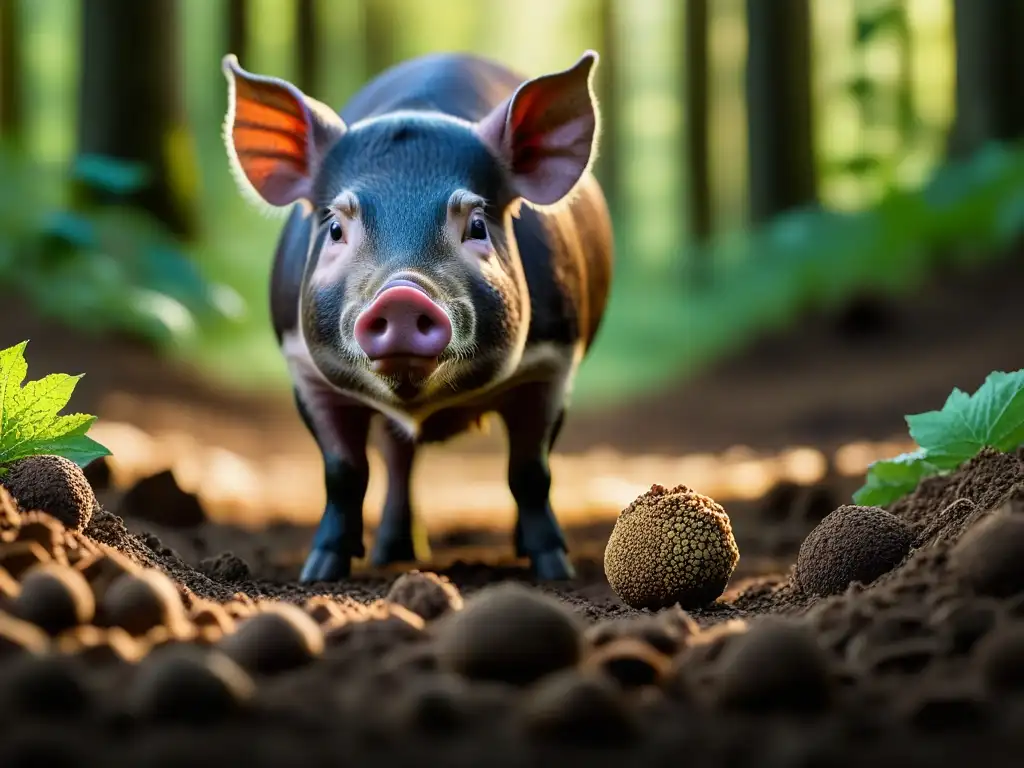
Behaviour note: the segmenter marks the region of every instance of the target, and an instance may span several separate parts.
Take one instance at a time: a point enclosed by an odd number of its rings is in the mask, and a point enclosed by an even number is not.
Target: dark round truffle
[[[724,591],[739,559],[739,554],[728,517],[723,508],[710,498],[681,485],[670,489],[654,484],[650,490],[639,497],[620,513],[609,539],[604,556],[604,568],[609,584],[622,601],[635,608],[659,609],[678,604],[684,609],[701,607],[716,600]]]
[[[156,626],[165,626],[174,631],[187,620],[184,607],[174,582],[162,572],[156,569],[144,569],[138,573],[126,573],[116,578],[104,594],[101,603],[102,616],[106,624],[122,628],[134,636],[144,635]]]
[[[512,582],[485,588],[467,600],[464,610],[447,615],[438,621],[436,640],[440,667],[471,679],[496,681],[517,685],[528,685],[560,669],[577,664],[581,657],[583,646],[580,620],[558,601],[540,591]]]
[[[723,649],[717,663],[723,671],[712,696],[721,707],[750,712],[789,712],[806,714],[826,709],[833,699],[834,682],[826,655],[808,630],[792,621],[771,617],[751,624],[747,632],[736,636]]]
[[[23,580],[20,593],[14,603],[14,611],[19,617],[36,625],[52,636],[72,627],[90,623],[95,615],[95,601],[91,588],[82,574],[70,567],[54,564],[39,565],[28,571]]]
[[[980,640],[973,650],[973,657],[986,688],[993,693],[1020,695],[1024,690],[1024,622],[1016,622],[1003,627]]]
[[[4,665],[0,674],[0,707],[3,711],[50,719],[74,718],[87,713],[92,699],[92,694],[85,682],[85,675],[78,659],[60,655],[28,656],[15,663]]]
[[[187,645],[176,645],[158,649],[142,660],[135,674],[129,695],[132,710],[140,717],[167,722],[202,724],[234,714],[255,695],[255,683],[245,671],[221,652]]]
[[[660,684],[667,676],[672,666],[670,658],[654,649],[649,643],[634,638],[622,637],[602,645],[588,654],[583,664],[584,668],[596,670],[614,680],[623,688],[630,689]]]
[[[622,694],[613,681],[602,675],[567,669],[547,677],[529,692],[521,706],[522,725],[527,734],[538,741],[584,747],[611,747],[628,745],[637,739],[641,730],[637,717],[628,707]]]
[[[968,531],[953,548],[950,554],[950,564],[960,581],[976,593],[997,598],[1006,598],[1024,592],[1024,568],[1020,567],[1024,559],[1024,516],[1012,514],[998,514],[987,518]]]
[[[431,621],[451,611],[462,610],[463,600],[457,588],[446,578],[431,572],[410,571],[399,576],[391,586],[385,599],[409,609],[420,616],[426,621]]]
[[[281,603],[263,608],[251,618],[243,620],[237,630],[220,641],[219,648],[242,667],[252,672],[273,674],[305,665],[321,655],[325,645],[323,632],[315,620],[299,607],[288,603]]]
[[[0,481],[17,502],[21,512],[39,510],[53,516],[70,530],[81,531],[88,525],[97,503],[93,490],[80,468],[74,462],[59,456],[43,455],[29,457],[12,463]]]
[[[796,563],[795,578],[801,589],[814,595],[825,596],[842,593],[853,581],[867,585],[899,565],[909,552],[913,542],[913,535],[908,525],[899,518],[878,507],[844,505],[829,514],[814,528],[801,545]]]

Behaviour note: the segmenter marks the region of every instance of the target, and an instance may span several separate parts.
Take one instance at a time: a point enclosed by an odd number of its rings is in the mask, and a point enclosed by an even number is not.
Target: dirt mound
[[[1013,764],[1024,744],[1024,581],[1020,578],[1024,452],[1006,455],[988,451],[952,475],[930,480],[887,511],[903,524],[882,526],[894,536],[914,537],[902,561],[863,584],[851,570],[828,598],[818,598],[785,575],[736,586],[720,600],[699,610],[636,611],[621,605],[586,563],[576,584],[535,586],[518,568],[457,564],[435,574],[368,574],[325,588],[266,578],[265,565],[234,554],[188,553],[189,562],[155,535],[106,510],[97,510],[83,534],[69,531],[49,515],[7,509],[0,541],[0,698],[9,714],[0,725],[0,765],[18,765],[29,759],[71,763],[86,749],[95,764],[133,764],[160,756],[160,765],[208,765],[243,761],[254,766],[383,760],[453,765],[522,765],[584,757],[592,766],[637,761],[770,766],[884,764],[931,765],[969,759],[991,766]],[[835,536],[879,536],[869,514],[844,527],[824,516]],[[835,541],[834,552],[858,551],[857,541]]]

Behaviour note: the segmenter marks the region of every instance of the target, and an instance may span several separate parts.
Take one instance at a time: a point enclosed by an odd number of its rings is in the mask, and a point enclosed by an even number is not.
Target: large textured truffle
[[[853,581],[867,585],[894,568],[905,558],[913,542],[913,535],[908,525],[901,519],[878,507],[844,505],[829,514],[806,538],[800,547],[795,570],[796,581],[805,592],[821,596],[842,593]]]
[[[53,516],[70,530],[79,531],[87,527],[97,503],[94,492],[82,471],[74,462],[60,456],[43,455],[29,457],[12,463],[2,479],[2,484],[16,501],[21,511],[41,510]]]
[[[710,498],[681,485],[671,489],[654,484],[650,490],[633,501],[620,515],[609,538],[604,557],[605,574],[612,588],[622,601],[635,608],[659,609],[677,604],[684,608],[697,608],[712,602],[722,594],[738,562],[739,554],[728,516],[720,505]]]

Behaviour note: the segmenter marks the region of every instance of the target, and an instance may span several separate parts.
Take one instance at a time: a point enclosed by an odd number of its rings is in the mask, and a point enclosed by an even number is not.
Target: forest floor
[[[555,462],[554,505],[565,527],[579,576],[570,585],[541,585],[530,593],[557,598],[588,634],[584,658],[559,662],[521,656],[540,626],[512,614],[534,610],[523,595],[510,601],[500,638],[466,620],[456,631],[430,616],[383,612],[356,622],[342,605],[386,598],[398,572],[359,571],[347,582],[301,586],[295,582],[322,499],[319,460],[286,398],[230,395],[127,345],[82,339],[4,308],[0,315],[6,345],[27,338],[30,378],[52,371],[87,371],[71,406],[101,415],[96,435],[115,450],[110,483],[98,472],[91,475],[102,506],[84,533],[84,547],[102,544],[173,577],[194,623],[212,600],[243,621],[253,600],[280,599],[301,605],[321,594],[340,600],[333,610],[308,608],[323,624],[327,646],[320,652],[301,651],[277,671],[265,667],[290,647],[285,637],[255,636],[270,657],[232,642],[234,621],[219,625],[225,651],[249,665],[256,697],[240,709],[213,694],[206,678],[156,685],[161,667],[125,667],[129,644],[74,635],[61,646],[90,660],[86,667],[66,669],[32,660],[3,667],[0,694],[22,716],[0,719],[0,764],[15,766],[44,755],[52,765],[80,764],[83,747],[94,764],[224,765],[330,764],[380,758],[453,765],[527,765],[585,740],[591,765],[644,757],[643,765],[724,765],[952,764],[967,759],[1008,766],[1024,744],[1024,634],[1021,578],[1024,455],[984,455],[955,475],[929,482],[890,509],[914,539],[909,553],[878,581],[821,599],[791,579],[791,568],[803,539],[861,483],[865,457],[849,447],[865,440],[893,450],[905,434],[904,414],[940,407],[952,386],[973,390],[993,370],[1021,367],[1019,300],[1024,285],[1024,264],[1020,258],[972,277],[948,276],[901,305],[859,301],[838,320],[806,319],[797,331],[755,341],[749,350],[674,388],[616,409],[571,415]],[[670,611],[656,615],[657,631],[622,622],[616,633],[642,633],[645,645],[601,657],[596,623],[651,615],[622,604],[604,579],[603,549],[619,509],[654,483],[688,485],[724,503],[742,556],[725,597],[690,614],[703,629],[669,649],[663,644],[694,629]],[[509,557],[511,516],[498,438],[491,434],[428,452],[418,470],[417,505],[431,537],[432,556],[418,567],[444,574],[470,605],[500,582],[531,584],[524,568]],[[980,556],[958,545],[995,516],[1008,526]],[[496,685],[486,677],[532,666],[555,665],[535,684]],[[130,647],[142,650],[182,643],[153,630]],[[802,635],[755,625],[767,616],[789,616]],[[880,544],[835,538],[849,559]],[[616,693],[586,681],[596,666],[611,676]],[[371,537],[379,482],[366,510]],[[180,722],[188,711],[203,714],[203,723]],[[12,633],[0,610],[0,637]]]

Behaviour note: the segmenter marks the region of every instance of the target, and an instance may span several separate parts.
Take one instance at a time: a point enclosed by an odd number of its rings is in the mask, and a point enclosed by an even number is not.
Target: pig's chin
[[[437,358],[431,358],[412,356],[391,356],[370,361],[370,370],[387,384],[397,398],[404,400],[413,400],[421,394],[430,378],[437,369],[439,362]]]

